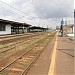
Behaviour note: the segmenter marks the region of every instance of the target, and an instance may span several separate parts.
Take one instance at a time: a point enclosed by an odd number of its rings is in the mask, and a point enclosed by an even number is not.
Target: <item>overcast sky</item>
[[[73,23],[73,19],[74,5],[74,0],[0,0],[0,18],[5,19],[17,21],[28,23],[32,25],[47,27],[48,25],[48,27],[52,27],[54,28],[58,25],[60,25],[60,22],[62,18],[69,20],[70,20],[70,23]]]

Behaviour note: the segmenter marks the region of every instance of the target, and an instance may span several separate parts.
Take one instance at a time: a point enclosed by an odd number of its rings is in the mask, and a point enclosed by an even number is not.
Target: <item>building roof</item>
[[[46,28],[36,26],[32,26],[28,28],[31,29],[48,29]]]
[[[13,26],[22,26],[27,27],[32,26],[30,24],[18,22],[12,21],[1,19],[0,18],[0,23],[11,24]]]

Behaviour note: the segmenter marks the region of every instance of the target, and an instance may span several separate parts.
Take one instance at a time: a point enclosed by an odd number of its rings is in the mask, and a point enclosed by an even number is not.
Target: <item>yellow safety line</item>
[[[55,61],[56,55],[57,43],[57,36],[56,34],[56,38],[53,50],[52,59],[51,57],[51,62],[49,70],[48,75],[55,75],[53,74],[54,72]]]

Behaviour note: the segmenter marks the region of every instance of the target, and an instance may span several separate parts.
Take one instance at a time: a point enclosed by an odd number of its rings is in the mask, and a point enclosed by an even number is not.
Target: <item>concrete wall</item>
[[[0,35],[9,34],[11,34],[11,25],[5,25],[5,31],[0,31]]]

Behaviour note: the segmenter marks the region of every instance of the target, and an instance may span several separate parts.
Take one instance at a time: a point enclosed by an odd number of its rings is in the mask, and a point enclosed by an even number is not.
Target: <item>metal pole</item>
[[[63,37],[63,23],[64,25],[63,21],[64,22],[62,18],[61,25],[61,29],[60,27],[61,33],[61,37]]]

